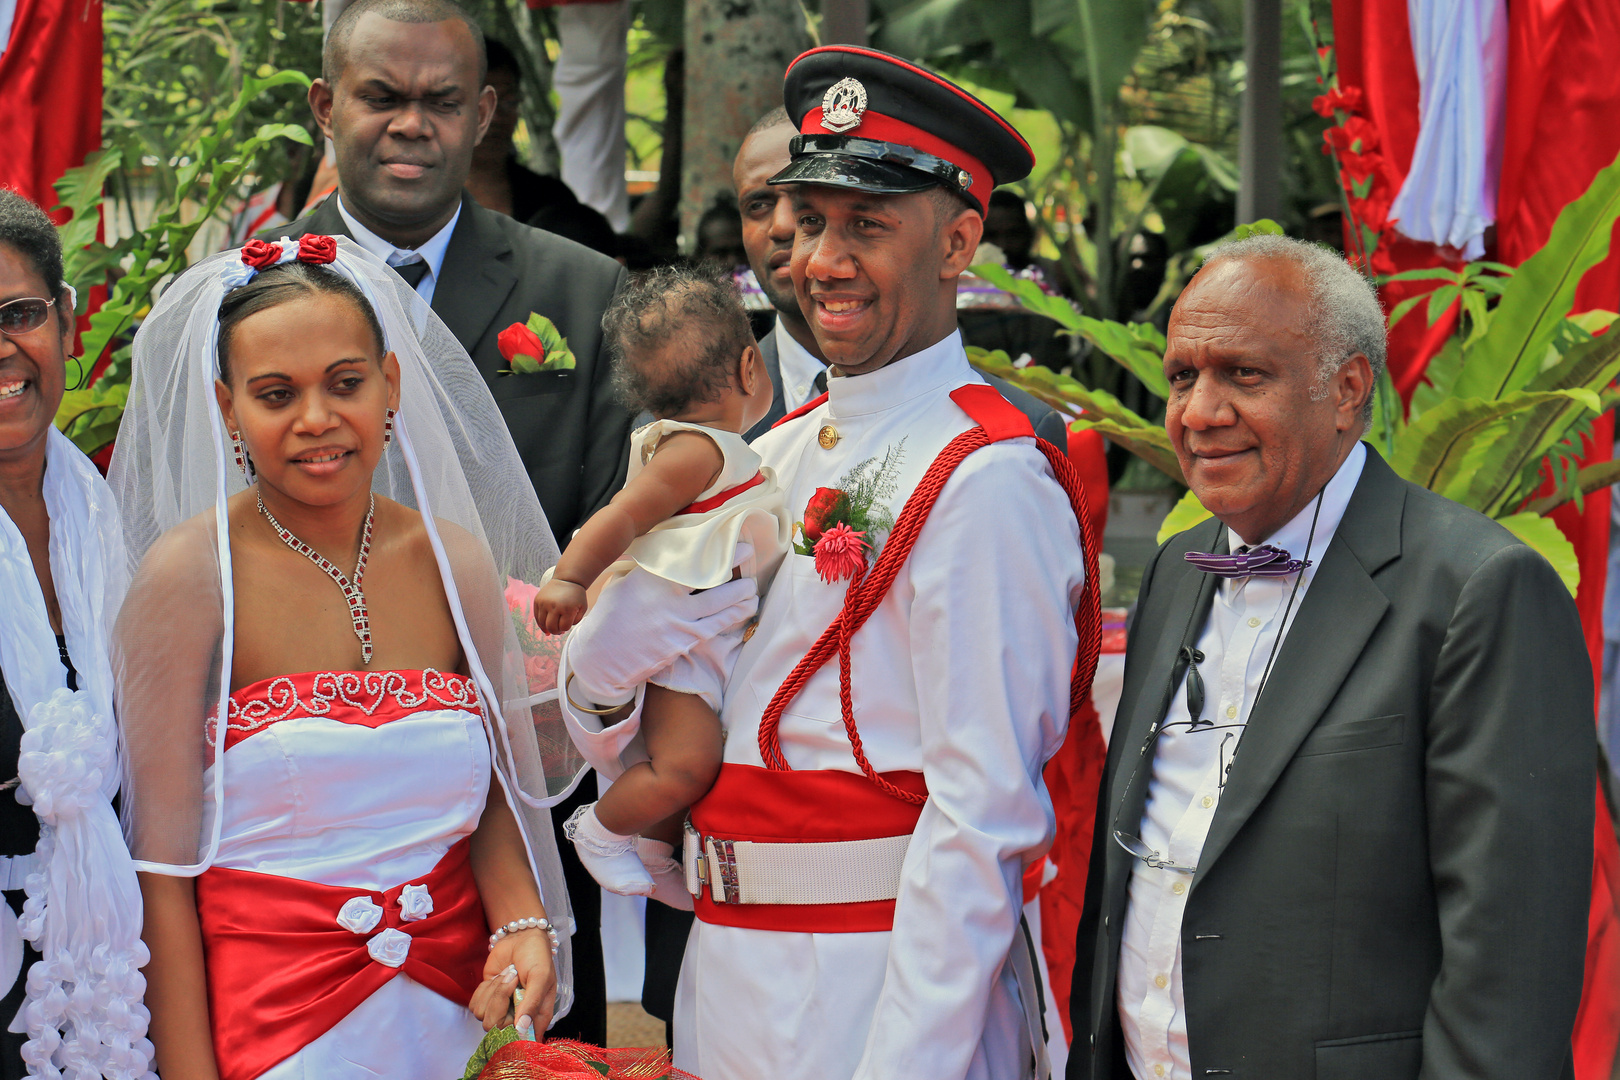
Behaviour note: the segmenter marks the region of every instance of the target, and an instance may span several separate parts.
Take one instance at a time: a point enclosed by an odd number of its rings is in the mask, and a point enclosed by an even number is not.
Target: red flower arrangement
[[[875,547],[875,535],[893,528],[894,516],[882,503],[893,495],[897,487],[896,473],[903,456],[903,443],[890,449],[881,460],[867,459],[845,474],[837,488],[820,487],[811,495],[797,530],[803,540],[795,543],[795,550],[804,555],[813,555],[816,572],[829,584],[858,577],[864,573]]]

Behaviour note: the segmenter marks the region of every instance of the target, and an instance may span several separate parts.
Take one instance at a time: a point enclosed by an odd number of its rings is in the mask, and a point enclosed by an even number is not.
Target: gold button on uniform
[[[818,435],[818,443],[824,450],[831,450],[837,443],[841,437],[836,428],[830,424],[824,424],[820,429]]]
[[[1161,1077],[1165,1075],[1165,1066],[1161,1063],[1155,1064],[1154,1069],[1155,1075]]]
[[[1154,982],[1156,987],[1162,989],[1167,986],[1168,980],[1166,976],[1162,974],[1155,976]]]
[[[1228,705],[1226,709],[1226,715],[1228,719],[1236,718],[1237,714],[1237,709],[1235,705]]]
[[[758,626],[758,620],[757,618],[748,622],[742,637],[743,642],[748,642],[753,637],[757,630]]]

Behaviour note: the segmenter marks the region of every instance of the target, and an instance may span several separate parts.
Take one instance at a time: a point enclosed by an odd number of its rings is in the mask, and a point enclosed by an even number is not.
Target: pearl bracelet
[[[489,936],[489,949],[493,950],[496,944],[509,935],[532,929],[537,929],[545,931],[549,939],[550,950],[553,956],[557,954],[559,947],[558,933],[549,920],[543,917],[529,917],[508,922]]]

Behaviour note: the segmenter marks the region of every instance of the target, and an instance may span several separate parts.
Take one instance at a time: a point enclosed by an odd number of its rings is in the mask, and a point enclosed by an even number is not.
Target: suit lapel
[[[1120,747],[1106,805],[1110,814],[1099,830],[1095,842],[1109,844],[1109,859],[1120,863],[1110,875],[1117,901],[1122,903],[1129,876],[1130,856],[1111,839],[1114,829],[1136,834],[1140,825],[1152,763],[1152,749],[1143,750],[1157,723],[1162,723],[1177,685],[1172,685],[1181,646],[1197,642],[1207,620],[1219,580],[1178,559],[1160,572],[1178,573],[1161,632],[1137,691],[1129,716],[1117,719],[1111,742]],[[1226,530],[1217,519],[1198,527],[1190,543],[1191,550],[1227,551]]]
[[[309,233],[320,235],[342,236],[354,239],[339,211],[337,204],[338,194],[334,192],[331,196],[322,201],[310,214],[305,223]]]
[[[1371,575],[1399,554],[1401,521],[1405,496],[1403,483],[1369,446],[1364,470],[1341,522],[1278,653],[1269,678],[1252,710],[1200,856],[1194,885],[1203,878],[1268,793],[1304,739],[1328,709],[1390,604]]]
[[[432,307],[468,352],[476,357],[475,348],[517,284],[517,275],[510,266],[511,246],[489,211],[485,210],[464,194],[461,215],[447,248],[439,279],[435,286]]]

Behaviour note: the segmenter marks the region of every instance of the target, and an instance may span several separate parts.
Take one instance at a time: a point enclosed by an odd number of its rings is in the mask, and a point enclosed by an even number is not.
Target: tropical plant
[[[1400,476],[1498,520],[1547,558],[1573,593],[1580,577],[1574,549],[1546,514],[1564,504],[1620,480],[1620,461],[1576,467],[1591,420],[1620,399],[1611,385],[1620,374],[1620,334],[1604,331],[1617,319],[1614,312],[1592,311],[1569,315],[1581,277],[1608,256],[1612,230],[1620,215],[1620,163],[1619,159],[1596,176],[1586,192],[1562,210],[1545,245],[1515,271],[1497,264],[1416,272],[1439,282],[1429,310],[1442,311],[1461,298],[1465,314],[1457,332],[1425,370],[1425,379],[1404,411],[1386,375],[1378,388],[1374,421],[1367,437]],[[979,355],[977,363],[1066,411],[1084,410],[1075,424],[1097,431],[1180,482],[1184,481],[1162,428],[1074,379],[1037,368],[1014,368],[1003,354]],[[1037,296],[996,267],[973,268],[1030,308],[1057,319],[1067,332],[1085,337],[1163,397],[1166,384],[1144,377],[1164,342],[1135,327],[1088,318],[1049,297]],[[1161,540],[1209,516],[1190,491],[1161,526]],[[1403,305],[1390,319],[1406,318],[1416,305]]]
[[[66,280],[79,291],[81,315],[88,307],[92,287],[103,284],[111,272],[122,271],[82,336],[83,354],[92,363],[110,351],[109,366],[92,386],[66,393],[55,422],[86,453],[93,454],[113,441],[127,395],[129,343],[128,332],[149,307],[159,284],[188,265],[187,248],[200,227],[218,216],[227,201],[238,195],[244,179],[282,140],[310,144],[310,136],[301,124],[263,123],[246,134],[238,130],[253,104],[282,85],[307,88],[311,80],[301,72],[281,71],[264,78],[245,77],[235,98],[181,150],[172,193],[156,201],[149,221],[110,246],[97,239],[108,176],[123,164],[123,151],[116,146],[99,152],[55,183],[62,207],[73,211],[62,231]]]

